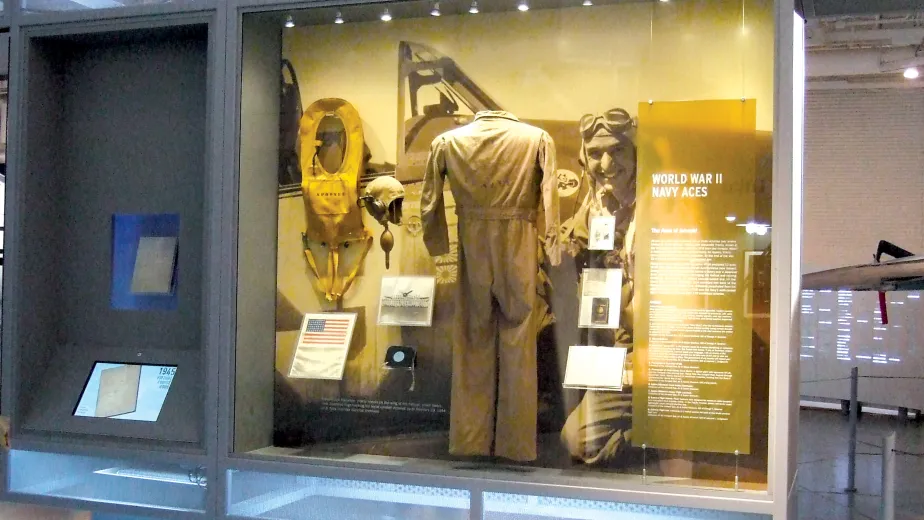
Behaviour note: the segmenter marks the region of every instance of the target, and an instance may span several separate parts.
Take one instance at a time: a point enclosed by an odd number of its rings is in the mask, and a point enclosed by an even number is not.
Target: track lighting
[[[334,21],[335,24],[343,24],[344,20],[340,11],[337,11]]]
[[[584,0],[582,4],[584,6],[592,6],[593,4],[592,0]]]
[[[392,17],[388,9],[386,8],[382,14],[381,13],[380,19],[384,22],[388,22],[392,20]]]
[[[288,15],[284,25],[285,25],[286,28],[293,28],[295,27],[295,23],[293,17],[290,15]]]
[[[473,0],[470,7],[468,12],[471,14],[478,14],[479,10],[477,1]]]
[[[529,6],[526,0],[520,0],[519,5],[518,3],[517,9],[522,12],[528,11],[529,10]]]
[[[438,17],[441,15],[441,14],[439,6],[439,2],[435,2],[431,11],[430,12],[431,16]]]

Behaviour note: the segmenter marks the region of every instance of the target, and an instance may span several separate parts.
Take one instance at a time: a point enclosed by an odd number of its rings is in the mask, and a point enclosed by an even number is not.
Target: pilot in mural
[[[587,114],[580,119],[581,144],[579,159],[582,170],[581,181],[587,183],[586,194],[573,216],[562,224],[563,243],[568,253],[575,257],[576,284],[582,268],[618,268],[623,270],[620,328],[613,330],[595,329],[586,333],[594,335],[591,344],[628,348],[626,364],[627,384],[621,392],[587,390],[577,407],[569,413],[561,434],[561,439],[572,458],[591,464],[618,464],[630,446],[632,423],[632,395],[631,378],[633,333],[634,243],[636,184],[636,148],[634,142],[634,121],[624,109],[612,109],[598,116]],[[588,249],[589,223],[596,216],[615,216],[615,245],[612,251],[592,251]]]

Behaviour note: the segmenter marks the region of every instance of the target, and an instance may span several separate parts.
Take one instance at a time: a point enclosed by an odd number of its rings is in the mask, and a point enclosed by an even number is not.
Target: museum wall
[[[397,98],[397,47],[399,40],[423,43],[450,57],[505,109],[525,119],[575,120],[585,113],[599,113],[617,106],[633,111],[639,101],[758,98],[758,130],[772,130],[772,86],[773,32],[771,1],[747,0],[742,3],[725,0],[716,2],[678,2],[669,6],[646,3],[493,14],[489,16],[456,16],[427,19],[298,27],[285,31],[283,53],[297,69],[304,105],[326,96],[348,99],[360,112],[373,162],[395,162]]]
[[[871,262],[879,240],[888,240],[918,255],[924,252],[924,167],[924,88],[808,90],[806,111],[803,273]],[[805,293],[803,303],[802,396],[849,399],[849,381],[817,381],[849,376],[851,366],[858,366],[862,375],[906,377],[924,374],[924,328],[920,323],[922,308],[919,292],[888,292],[888,324],[882,325],[876,293]],[[858,387],[861,401],[875,404],[916,408],[923,408],[924,379],[862,379]]]

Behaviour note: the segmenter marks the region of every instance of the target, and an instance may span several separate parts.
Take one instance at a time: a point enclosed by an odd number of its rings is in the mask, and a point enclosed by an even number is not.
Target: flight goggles
[[[628,112],[620,108],[616,108],[605,111],[601,116],[595,116],[591,114],[584,115],[580,120],[580,131],[583,138],[587,140],[596,135],[599,128],[602,127],[611,135],[626,133],[634,126],[634,122]]]

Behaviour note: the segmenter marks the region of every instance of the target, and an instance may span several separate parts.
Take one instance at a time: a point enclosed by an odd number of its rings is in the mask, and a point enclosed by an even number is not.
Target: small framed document
[[[415,326],[424,327],[431,327],[434,304],[435,277],[419,276],[382,277],[378,321],[379,325]]]
[[[588,249],[591,250],[613,250],[615,246],[615,238],[616,220],[614,216],[595,216],[590,219]]]
[[[568,388],[609,391],[622,391],[623,377],[627,349],[622,347],[586,346],[571,346],[569,350],[566,365],[563,387]]]
[[[317,313],[304,316],[288,374],[290,378],[336,380],[342,379],[350,345],[357,317],[356,313]]]
[[[621,305],[622,279],[622,269],[584,269],[582,273],[582,282],[579,315],[579,327],[611,329],[618,328]]]

